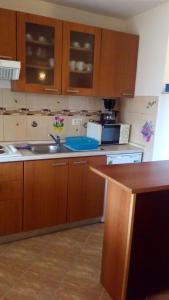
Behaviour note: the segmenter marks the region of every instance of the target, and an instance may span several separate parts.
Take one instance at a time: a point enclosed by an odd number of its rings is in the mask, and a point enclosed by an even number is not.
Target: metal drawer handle
[[[45,88],[46,91],[53,91],[58,92],[59,90],[58,89],[50,88]]]
[[[67,92],[74,93],[79,93],[79,90],[73,90],[69,89],[68,91],[67,89]]]
[[[66,161],[64,164],[64,162],[62,163],[53,163],[52,166],[55,167],[62,166],[66,166],[67,165]]]
[[[86,161],[75,161],[74,163],[75,165],[82,164],[86,164],[88,162]]]
[[[7,59],[13,59],[11,58],[13,57],[9,56],[0,55],[0,58],[4,59],[2,58]]]
[[[122,96],[133,96],[133,94],[131,93],[122,93]]]

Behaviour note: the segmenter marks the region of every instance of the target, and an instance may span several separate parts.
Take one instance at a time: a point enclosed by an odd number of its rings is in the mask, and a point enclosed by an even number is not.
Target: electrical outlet
[[[78,126],[82,125],[82,119],[72,119],[72,125],[74,126]]]

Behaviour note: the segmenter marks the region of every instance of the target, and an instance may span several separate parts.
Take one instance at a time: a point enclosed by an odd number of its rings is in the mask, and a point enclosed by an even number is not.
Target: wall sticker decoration
[[[154,131],[153,126],[154,128],[152,121],[146,121],[142,128],[141,132],[143,136],[143,138],[146,142],[150,142],[151,138],[154,134]]]
[[[60,116],[55,116],[53,126],[56,132],[59,133],[63,130],[64,124],[64,118]]]

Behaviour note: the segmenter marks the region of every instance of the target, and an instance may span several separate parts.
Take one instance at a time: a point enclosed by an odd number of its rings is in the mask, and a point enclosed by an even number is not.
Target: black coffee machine
[[[114,106],[115,108],[116,103],[116,99],[103,99],[104,103],[105,110],[102,114],[101,112],[101,117],[100,121],[102,125],[107,124],[112,124],[116,123],[116,119],[118,111],[113,110]]]

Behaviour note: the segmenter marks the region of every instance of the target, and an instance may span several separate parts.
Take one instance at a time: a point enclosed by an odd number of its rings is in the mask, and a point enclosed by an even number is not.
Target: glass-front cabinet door
[[[62,94],[83,95],[97,95],[98,83],[99,62],[100,52],[101,34],[101,30],[98,28],[90,26],[65,22],[64,21],[63,30],[63,55],[62,78]]]
[[[61,54],[62,46],[62,23],[57,20],[44,17],[38,16],[22,13],[18,13],[17,16],[17,49],[18,51],[17,55],[17,59],[21,61],[21,71],[20,80],[13,82],[13,90],[24,90],[30,92],[41,92],[59,94],[61,93],[61,66],[62,52]]]

